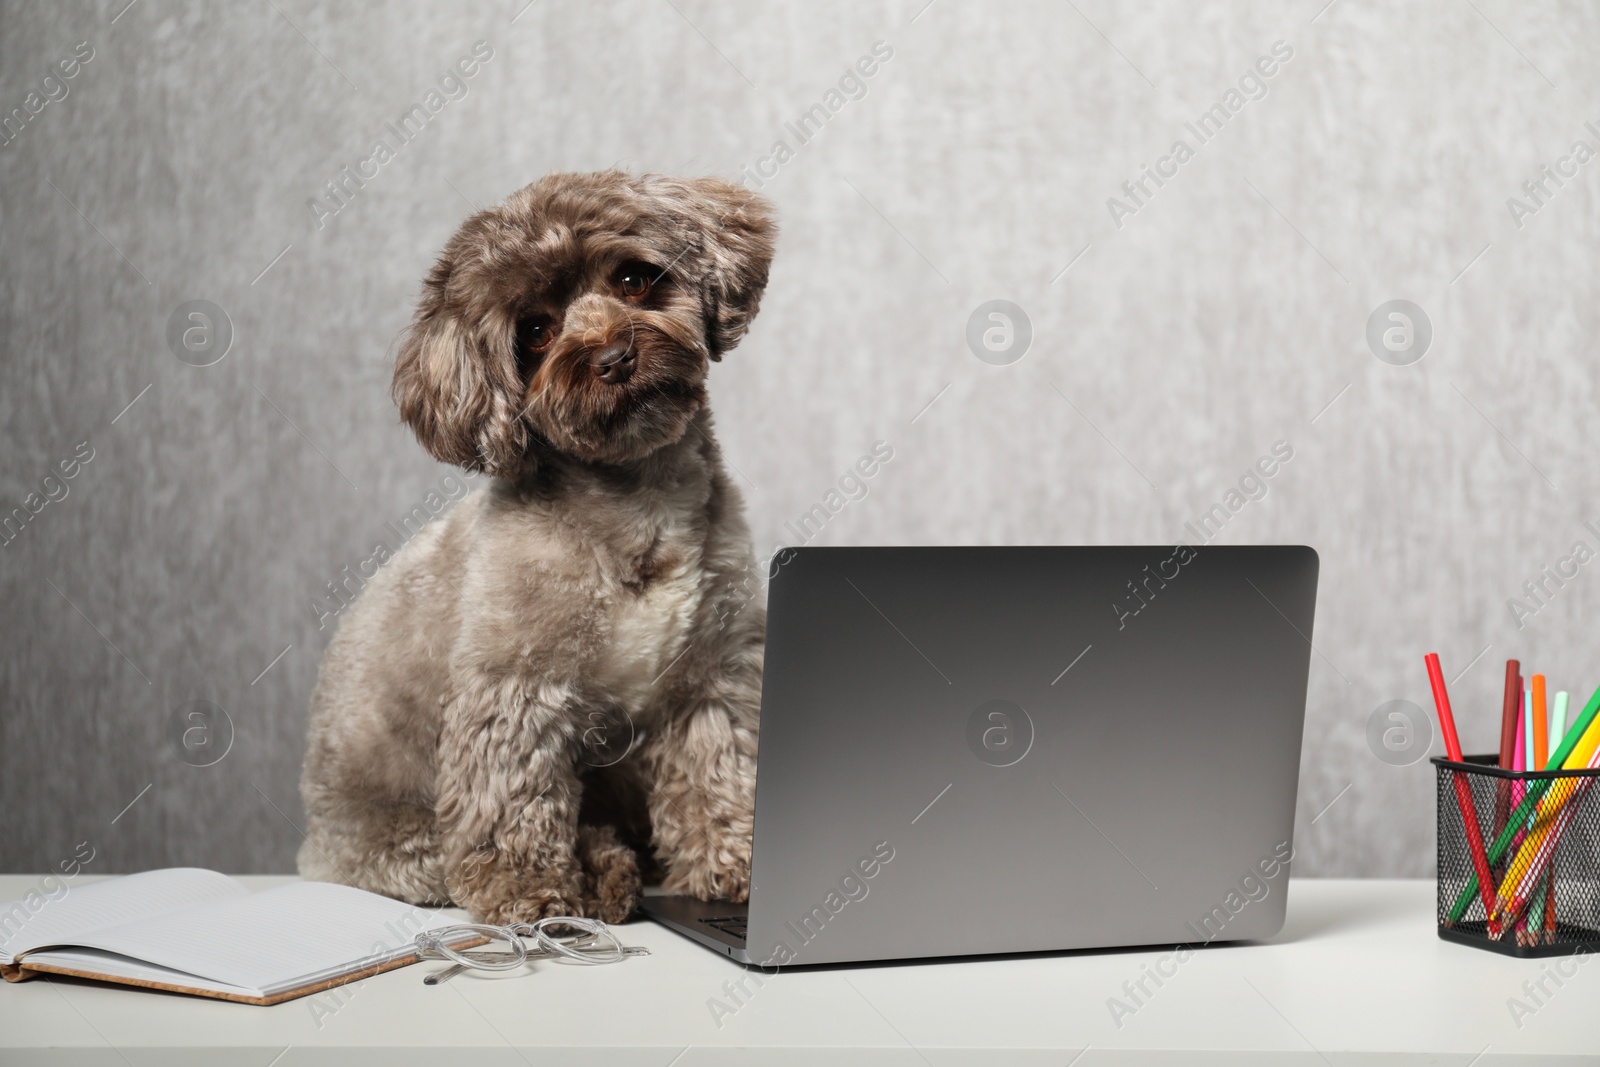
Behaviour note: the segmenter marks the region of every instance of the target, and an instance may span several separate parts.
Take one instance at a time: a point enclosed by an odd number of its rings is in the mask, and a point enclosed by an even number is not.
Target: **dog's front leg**
[[[729,648],[647,742],[645,756],[653,776],[650,807],[656,850],[667,866],[666,892],[741,902],[748,898],[757,752],[762,644],[759,628]]]
[[[551,916],[583,914],[583,876],[576,849],[580,786],[573,764],[572,720],[551,688],[510,676],[465,689],[446,708],[440,740],[437,811],[446,864],[446,884],[453,900],[483,922],[502,924]]]

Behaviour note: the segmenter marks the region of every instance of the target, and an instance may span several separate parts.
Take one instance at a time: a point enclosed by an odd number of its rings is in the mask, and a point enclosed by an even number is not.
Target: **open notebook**
[[[462,920],[346,886],[313,882],[295,883],[254,893],[229,877],[210,870],[175,867],[74,885],[60,899],[0,903],[0,976],[15,982],[44,971],[256,1004],[275,1004],[417,961],[415,934],[456,924]],[[483,940],[464,933],[456,946]]]

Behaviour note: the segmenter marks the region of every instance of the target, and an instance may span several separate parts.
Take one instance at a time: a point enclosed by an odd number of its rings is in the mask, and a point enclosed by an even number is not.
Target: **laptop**
[[[746,905],[647,895],[641,907],[653,919],[738,962],[764,967],[1257,939],[1274,935],[1284,923],[1318,570],[1318,555],[1304,546],[801,548],[788,550],[770,581],[750,894]]]

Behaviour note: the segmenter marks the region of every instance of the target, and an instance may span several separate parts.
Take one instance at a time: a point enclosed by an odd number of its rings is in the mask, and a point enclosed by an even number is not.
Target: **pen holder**
[[[1495,756],[1468,756],[1461,762],[1432,758],[1437,774],[1437,917],[1440,938],[1526,959],[1600,950],[1600,769],[1517,772],[1500,769]],[[1469,808],[1478,828],[1483,851],[1476,850],[1462,814]],[[1487,904],[1478,873],[1486,864],[1490,877]]]

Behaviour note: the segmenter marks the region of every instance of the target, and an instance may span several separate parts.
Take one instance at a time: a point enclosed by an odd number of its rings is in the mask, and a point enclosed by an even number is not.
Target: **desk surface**
[[[1421,881],[1295,880],[1290,884],[1287,928],[1270,942],[1203,949],[1180,964],[1165,949],[787,971],[757,986],[750,972],[646,920],[621,928],[624,942],[650,947],[652,955],[597,969],[543,963],[509,978],[463,976],[438,988],[421,985],[427,964],[380,975],[340,992],[266,1008],[62,980],[0,985],[0,1064],[138,1065],[233,1064],[281,1067],[319,1065],[624,1064],[648,1067],[763,1064],[1028,1065],[1259,1064],[1428,1064],[1600,1063],[1600,966],[1585,958],[1523,961],[1441,942],[1434,933],[1432,883]],[[1158,965],[1167,976],[1136,1003],[1124,989]],[[0,900],[22,896],[38,878],[0,875]],[[291,879],[247,876],[244,883],[260,889]],[[1542,979],[1549,994],[1530,997],[1523,983]],[[1115,996],[1131,1009],[1115,1018],[1107,1002]],[[1513,1016],[1514,998],[1529,1009]]]

